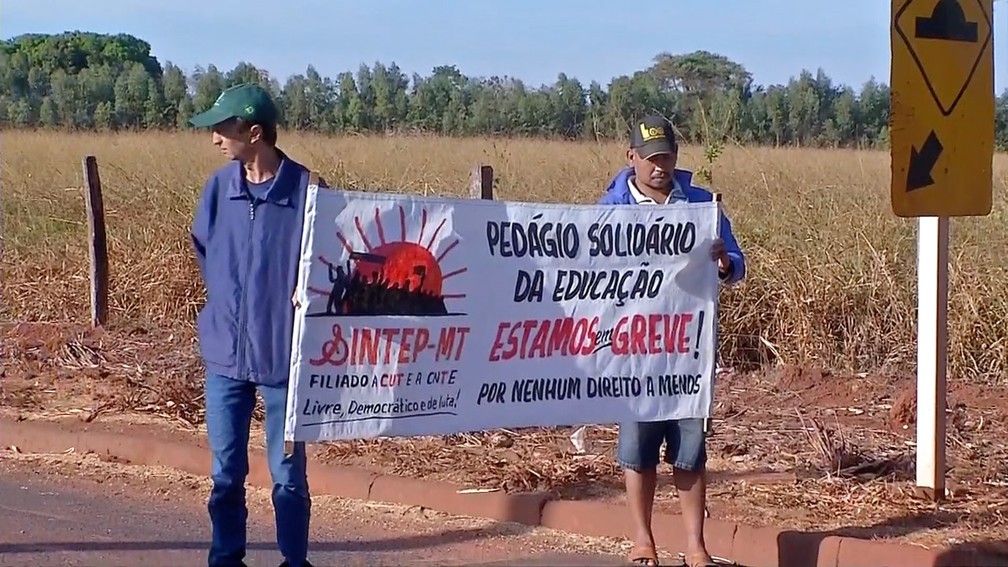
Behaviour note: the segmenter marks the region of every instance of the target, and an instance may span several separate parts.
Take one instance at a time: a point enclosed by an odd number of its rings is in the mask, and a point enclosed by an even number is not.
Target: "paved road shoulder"
[[[5,449],[0,461],[0,564],[11,567],[60,565],[161,566],[204,565],[208,528],[204,504],[208,481],[173,470],[103,462],[93,455],[24,455]],[[572,535],[550,530],[498,524],[485,520],[453,517],[424,509],[318,497],[313,510],[312,557],[317,565],[397,564],[402,565],[621,565],[619,542]],[[250,489],[249,566],[275,566],[281,561],[275,550],[271,509],[267,490]]]

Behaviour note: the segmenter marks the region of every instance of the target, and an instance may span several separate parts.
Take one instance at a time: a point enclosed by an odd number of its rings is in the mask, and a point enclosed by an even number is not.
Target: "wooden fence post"
[[[85,183],[85,201],[88,226],[88,238],[90,262],[90,281],[91,323],[93,327],[103,326],[107,323],[108,309],[108,291],[109,281],[106,227],[101,186],[97,162],[95,156],[86,156],[83,160],[83,172]]]
[[[475,199],[494,200],[493,187],[493,168],[489,165],[478,164],[472,170],[470,176],[470,198]]]

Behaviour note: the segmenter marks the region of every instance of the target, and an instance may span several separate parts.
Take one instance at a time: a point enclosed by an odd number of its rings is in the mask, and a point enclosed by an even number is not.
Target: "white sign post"
[[[993,45],[993,0],[891,0],[890,40],[891,48],[891,87],[890,134],[891,172],[890,195],[893,212],[899,217],[918,219],[918,287],[917,486],[942,500],[945,491],[947,332],[949,218],[987,215],[991,212],[995,113]]]
[[[949,217],[920,217],[918,221],[918,288],[917,428],[916,477],[918,486],[935,490],[934,497],[941,499],[945,489],[947,377],[948,341]]]

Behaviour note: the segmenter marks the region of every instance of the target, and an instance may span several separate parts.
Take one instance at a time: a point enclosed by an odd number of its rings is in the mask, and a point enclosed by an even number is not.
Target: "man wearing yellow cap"
[[[617,460],[624,469],[628,504],[634,524],[634,546],[629,560],[646,565],[658,565],[651,523],[652,510],[657,481],[656,474],[662,443],[666,444],[665,461],[673,466],[675,483],[680,499],[687,543],[686,562],[689,567],[705,567],[713,564],[704,542],[706,438],[704,419],[679,420],[619,424]],[[712,193],[693,185],[691,172],[677,168],[678,145],[671,122],[659,116],[650,115],[634,123],[630,133],[630,143],[627,153],[628,166],[619,172],[609,184],[599,204],[651,206],[691,202],[711,202]],[[712,261],[716,262],[721,283],[729,286],[743,279],[746,269],[745,259],[734,236],[729,219],[722,214],[720,238],[716,239],[711,250]]]

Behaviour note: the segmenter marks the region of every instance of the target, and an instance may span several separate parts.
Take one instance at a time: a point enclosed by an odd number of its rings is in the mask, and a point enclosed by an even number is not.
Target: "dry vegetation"
[[[722,296],[720,362],[730,369],[717,411],[723,421],[712,445],[712,468],[735,475],[712,487],[715,513],[754,522],[821,528],[873,524],[890,536],[955,524],[961,539],[980,531],[1008,536],[1008,462],[1004,395],[1008,390],[1008,266],[999,253],[1008,243],[1004,229],[1008,160],[1001,154],[995,160],[995,208],[989,218],[953,220],[950,379],[954,387],[950,450],[958,500],[939,511],[911,497],[913,398],[908,372],[915,363],[915,224],[892,216],[888,202],[889,159],[883,152],[732,148],[710,168],[751,266],[746,283]],[[193,134],[72,135],[6,131],[2,150],[3,254],[2,318],[8,324],[3,338],[4,404],[23,409],[65,406],[74,398],[90,419],[112,409],[153,411],[196,425],[201,421],[200,368],[193,345],[193,322],[202,298],[186,237],[192,209],[203,179],[221,160],[206,137]],[[553,202],[594,202],[621,161],[621,147],[605,144],[425,138],[338,138],[285,134],[281,146],[334,184],[349,188],[463,196],[471,167],[478,161],[494,165],[499,199]],[[610,429],[594,428],[590,455],[573,455],[568,431],[520,432],[337,444],[325,448],[320,458],[404,474],[422,475],[505,489],[543,488],[582,498],[591,485],[618,487]],[[86,333],[88,285],[80,158],[96,154],[101,169],[110,242],[112,323],[106,333]],[[680,161],[685,168],[702,166],[700,149],[687,147]]]
[[[888,156],[883,152],[747,149],[731,149],[713,166],[714,186],[725,194],[726,206],[752,266],[747,283],[724,297],[722,363],[738,368],[779,361],[811,363],[857,371],[900,368],[913,362],[915,239],[913,223],[895,218],[888,209]],[[112,266],[112,317],[115,321],[190,327],[201,297],[186,238],[193,204],[204,178],[221,160],[206,138],[194,134],[98,136],[10,132],[4,134],[2,171],[4,257],[3,315],[12,320],[78,320],[87,314],[87,260],[79,159],[88,152],[98,156],[105,193]],[[595,199],[622,160],[618,145],[420,138],[326,138],[309,135],[284,137],[284,148],[337,184],[353,188],[463,195],[470,167],[479,160],[495,166],[499,198],[522,201],[589,202]],[[1008,267],[998,253],[1008,239],[1002,227],[1008,160],[999,155],[995,165],[996,205],[990,218],[954,220],[951,312],[953,376],[999,382],[1008,379],[1008,350],[1003,330],[1008,327]],[[702,165],[700,151],[686,148],[681,162],[687,167]]]

